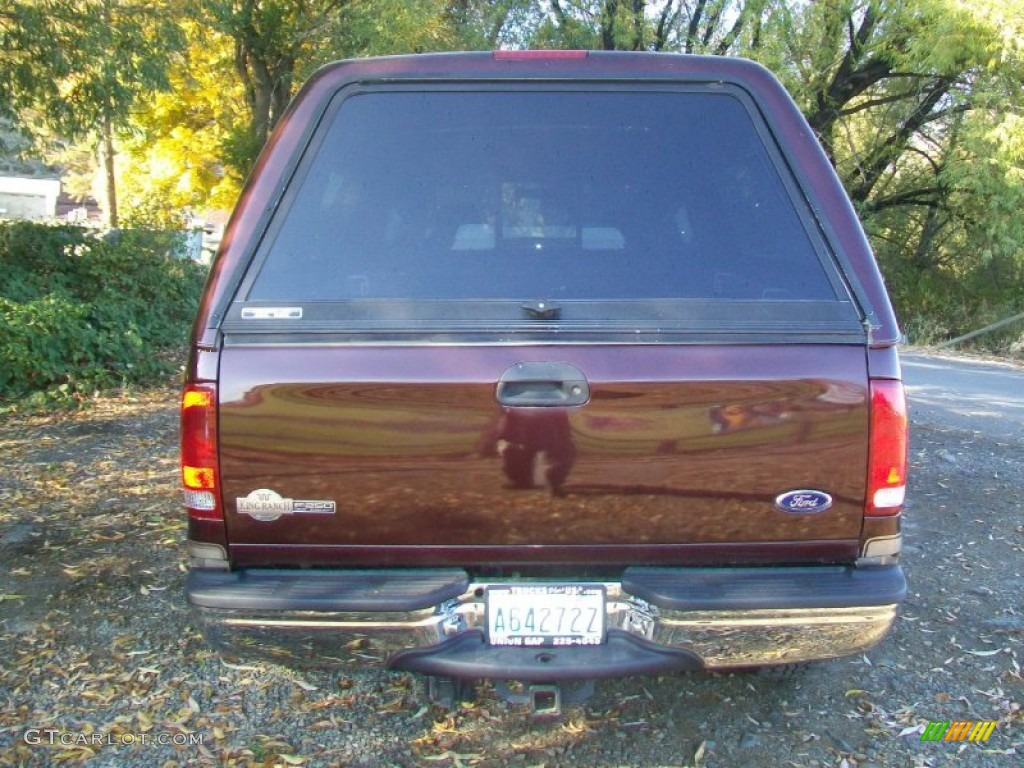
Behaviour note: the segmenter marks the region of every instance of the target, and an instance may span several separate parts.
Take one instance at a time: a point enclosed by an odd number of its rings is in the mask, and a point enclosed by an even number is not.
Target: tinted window
[[[297,188],[287,200],[264,245],[265,261],[248,297],[257,300],[384,298],[431,299],[576,299],[701,298],[781,300],[836,299],[805,226],[743,102],[728,93],[701,91],[640,91],[553,92],[497,91],[370,92],[346,98],[334,113]]]

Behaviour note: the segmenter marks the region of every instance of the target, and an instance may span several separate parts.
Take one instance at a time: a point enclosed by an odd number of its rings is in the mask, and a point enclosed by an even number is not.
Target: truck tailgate
[[[769,554],[778,563],[781,546],[793,562],[853,557],[862,522],[869,425],[865,349],[856,345],[372,345],[233,343],[229,336],[222,352],[219,420],[222,482],[229,543],[241,563],[247,549],[285,564],[389,565],[400,551],[416,547],[415,563],[468,565],[546,562],[755,562]],[[495,395],[499,379],[516,364],[545,362],[574,365],[590,385],[584,405],[541,407],[502,406]],[[777,502],[786,492],[812,490],[807,507],[784,510]]]

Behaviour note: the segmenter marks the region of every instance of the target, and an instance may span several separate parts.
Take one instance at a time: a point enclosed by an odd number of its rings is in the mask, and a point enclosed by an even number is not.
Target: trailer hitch
[[[495,681],[494,688],[497,695],[509,703],[529,706],[530,714],[536,717],[561,717],[563,704],[576,704],[584,702],[593,696],[595,689],[595,683],[593,679],[567,681],[544,683],[525,683],[514,687],[507,681]]]

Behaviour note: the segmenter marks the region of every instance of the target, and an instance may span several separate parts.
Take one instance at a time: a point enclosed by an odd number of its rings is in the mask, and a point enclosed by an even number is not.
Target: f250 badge
[[[295,514],[334,514],[337,506],[333,500],[297,500],[283,497],[275,491],[267,489],[259,489],[251,492],[246,496],[236,498],[236,507],[239,514],[246,514],[259,521],[268,522],[275,521],[284,515]]]
[[[775,500],[775,504],[778,509],[789,514],[806,515],[821,513],[831,508],[834,499],[825,492],[814,490],[795,490],[779,495]]]

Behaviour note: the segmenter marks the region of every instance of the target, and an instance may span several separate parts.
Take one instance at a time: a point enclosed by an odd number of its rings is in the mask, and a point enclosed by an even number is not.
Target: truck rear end
[[[375,663],[428,675],[434,698],[448,704],[473,678],[525,681],[529,703],[557,706],[568,682],[659,671],[789,664],[859,652],[882,638],[906,589],[898,559],[906,464],[906,416],[895,345],[900,334],[865,237],[833,171],[789,98],[768,72],[746,61],[663,55],[528,52],[405,57],[337,63],[319,72],[301,92],[266,149],[229,226],[197,321],[182,414],[182,458],[191,566],[187,595],[215,645],[297,663]]]

